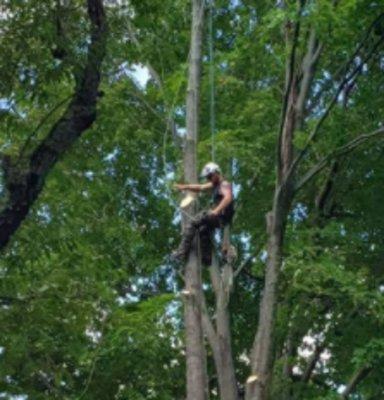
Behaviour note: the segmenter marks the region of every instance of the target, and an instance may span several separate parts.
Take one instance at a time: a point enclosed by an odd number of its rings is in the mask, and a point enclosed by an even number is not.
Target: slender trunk
[[[215,357],[215,363],[219,382],[220,400],[237,400],[238,396],[234,365],[233,360],[231,341],[230,324],[229,313],[227,303],[223,301],[223,298],[217,308],[217,335],[219,356]]]
[[[216,302],[215,307],[216,322],[215,326],[210,319],[204,297],[202,297],[203,311],[203,325],[206,336],[213,353],[213,357],[218,379],[219,392],[221,400],[238,400],[238,393],[232,351],[230,323],[230,318],[228,306],[230,295],[233,285],[233,280],[234,276],[233,269],[233,264],[236,258],[236,251],[230,243],[230,236],[229,227],[224,228],[223,245],[227,250],[227,259],[225,264],[220,268],[218,261],[214,253],[212,258],[213,262],[210,271],[211,280]]]
[[[186,382],[187,400],[204,400],[208,398],[206,365],[202,326],[200,301],[201,291],[201,269],[195,242],[185,268],[185,289],[187,294],[185,304],[186,355]],[[199,96],[200,82],[203,10],[203,0],[192,0],[192,22],[187,99],[187,109],[186,113],[187,125],[187,133],[184,151],[184,165],[185,181],[190,182],[197,182],[197,175],[196,148],[198,137],[199,109]],[[194,212],[193,207],[187,210],[188,215]],[[182,225],[186,225],[185,217]]]
[[[232,351],[230,324],[230,319],[228,307],[230,292],[232,287],[233,273],[233,269],[231,263],[227,263],[223,266],[221,275],[217,265],[212,265],[211,272],[212,282],[217,282],[214,284],[216,300],[216,327],[215,344],[211,347],[213,348],[214,360],[218,378],[220,397],[221,400],[238,400],[238,395]]]
[[[281,266],[281,260],[283,237],[283,230],[284,222],[281,214],[275,210],[268,215],[268,230],[269,235],[267,247],[268,252],[267,267],[265,279],[265,285],[260,308],[260,313],[257,333],[254,343],[251,356],[251,374],[246,383],[246,400],[262,400],[267,399],[267,387],[270,376],[272,347],[272,337],[276,298],[276,291],[279,271]]]

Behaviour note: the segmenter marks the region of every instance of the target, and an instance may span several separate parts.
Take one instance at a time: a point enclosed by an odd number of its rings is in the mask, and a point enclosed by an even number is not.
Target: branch
[[[72,99],[60,119],[56,122],[47,135],[27,159],[23,160],[24,169],[19,165],[14,165],[12,174],[9,170],[4,169],[5,183],[8,193],[7,203],[0,213],[0,249],[4,248],[25,218],[44,187],[45,178],[58,161],[69,149],[85,130],[89,128],[96,118],[96,107],[98,95],[98,90],[101,78],[101,66],[106,50],[106,40],[107,24],[102,0],[88,0],[88,15],[91,22],[91,38],[86,63],[77,81],[76,89]]]
[[[312,28],[310,34],[308,42],[308,47],[307,52],[303,60],[302,65],[303,75],[300,87],[300,91],[298,97],[296,105],[296,120],[300,126],[303,122],[304,110],[306,101],[311,85],[315,72],[315,67],[321,54],[323,47],[322,45],[317,43],[316,32],[314,28]]]
[[[284,97],[282,110],[280,120],[280,126],[279,131],[277,153],[278,171],[280,171],[282,163],[281,157],[281,153],[282,139],[284,128],[288,107],[289,99],[293,82],[294,74],[294,70],[296,55],[296,51],[299,43],[300,25],[300,20],[301,16],[304,6],[305,2],[304,0],[300,0],[300,6],[298,12],[297,19],[298,19],[295,25],[295,28],[289,63],[287,65],[288,70]]]
[[[384,134],[384,126],[371,133],[367,134],[362,134],[357,137],[349,142],[345,145],[340,147],[332,152],[326,156],[306,173],[302,179],[296,184],[295,188],[295,192],[299,191],[306,184],[315,176],[327,166],[329,162],[333,159],[349,153],[359,146],[363,144],[367,141],[383,134]]]
[[[345,389],[340,396],[341,399],[348,399],[349,395],[353,392],[361,381],[371,372],[372,368],[372,367],[368,366],[364,366],[358,370],[352,377],[350,381],[347,385]]]
[[[314,140],[323,124],[326,119],[337,102],[339,96],[343,89],[346,84],[358,74],[360,74],[362,69],[365,64],[375,52],[380,45],[381,45],[383,41],[383,37],[381,37],[375,44],[371,50],[368,54],[354,70],[347,76],[343,80],[339,85],[337,90],[321,117],[318,121],[308,138],[306,143],[303,149],[299,153],[293,162],[287,175],[287,181],[296,169],[300,162],[307,152],[311,144]]]
[[[34,130],[28,137],[20,151],[18,160],[19,160],[23,157],[25,153],[28,148],[31,141],[35,136],[41,128],[54,113],[63,105],[69,100],[72,98],[72,94],[71,96],[68,96],[62,100],[57,104],[45,115],[37,126]]]
[[[317,215],[324,217],[327,214],[326,209],[327,204],[331,202],[330,198],[331,198],[332,191],[334,187],[336,177],[339,170],[339,161],[333,161],[331,166],[327,177],[319,193],[315,198],[315,203],[316,211]]]
[[[345,74],[348,69],[352,64],[355,60],[361,50],[370,36],[373,30],[377,24],[380,20],[380,19],[384,17],[384,13],[381,13],[371,24],[354,52],[350,57],[348,61],[336,71],[333,78],[330,78],[326,83],[317,93],[314,98],[311,102],[311,111],[317,105],[319,100],[325,91],[331,87],[334,80],[338,79]]]
[[[255,252],[254,252],[243,261],[240,265],[234,272],[233,276],[234,280],[237,278],[237,277],[244,269],[246,267],[253,261],[253,259],[257,257],[261,250],[262,250],[263,246],[264,245],[260,244],[259,248],[257,248]]]
[[[301,377],[301,381],[305,383],[307,383],[310,379],[312,375],[312,373],[324,349],[325,345],[323,344],[318,344],[316,347],[314,352],[310,358],[304,372],[303,373]]]

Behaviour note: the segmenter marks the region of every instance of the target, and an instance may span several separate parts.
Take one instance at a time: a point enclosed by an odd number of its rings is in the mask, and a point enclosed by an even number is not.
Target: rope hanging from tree
[[[216,131],[215,122],[215,77],[214,54],[214,37],[213,28],[214,6],[214,0],[210,0],[208,5],[209,9],[208,40],[209,62],[209,76],[210,98],[210,120],[211,142],[211,160],[215,163],[215,129]]]

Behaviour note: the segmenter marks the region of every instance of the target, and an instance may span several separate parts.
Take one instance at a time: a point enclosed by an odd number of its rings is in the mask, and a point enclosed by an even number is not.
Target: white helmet
[[[202,177],[200,178],[207,178],[210,174],[217,173],[221,173],[220,167],[215,163],[213,162],[208,162],[203,168],[200,176]]]

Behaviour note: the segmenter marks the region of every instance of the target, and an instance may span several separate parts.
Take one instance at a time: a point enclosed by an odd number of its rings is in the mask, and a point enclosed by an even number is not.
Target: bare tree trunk
[[[266,267],[265,284],[261,302],[258,327],[251,353],[251,373],[246,384],[246,400],[264,400],[268,398],[268,385],[272,369],[272,358],[273,328],[276,305],[276,293],[279,274],[282,262],[283,241],[287,217],[293,197],[293,180],[289,172],[293,157],[293,141],[295,129],[296,115],[295,104],[297,100],[297,83],[294,71],[288,71],[286,89],[289,93],[286,97],[287,101],[280,139],[278,150],[278,169],[272,211],[267,214],[267,234],[268,238],[267,249],[268,254]],[[293,68],[293,61],[287,67]]]
[[[207,377],[203,336],[200,300],[202,287],[201,282],[201,269],[196,240],[189,255],[185,270],[185,319],[186,341],[186,380],[187,400],[204,400],[208,398]],[[198,136],[199,112],[199,97],[201,73],[201,55],[204,2],[200,0],[192,0],[192,22],[187,99],[186,121],[187,132],[184,151],[184,172],[186,182],[197,182],[197,160],[196,151]],[[193,204],[187,211],[187,215],[194,214]],[[187,221],[185,216],[183,222],[184,227]]]
[[[216,257],[213,257],[214,261],[210,269],[211,278],[216,300],[215,308],[216,326],[210,321],[206,305],[203,308],[203,317],[204,329],[213,352],[213,356],[218,379],[219,391],[221,400],[238,400],[238,395],[232,351],[230,325],[230,320],[228,306],[230,294],[233,282],[233,272],[232,263],[235,258],[228,255],[228,260],[223,267],[221,273]],[[227,251],[231,252],[230,247]]]
[[[264,400],[268,398],[268,384],[271,372],[271,364],[273,327],[276,304],[276,292],[279,272],[282,261],[282,251],[284,230],[288,207],[288,204],[282,204],[279,193],[277,193],[273,210],[267,216],[268,242],[267,247],[268,255],[265,280],[265,285],[260,308],[260,312],[258,328],[251,354],[251,374],[248,379],[246,385],[246,400]]]
[[[237,400],[238,396],[234,365],[233,360],[231,340],[230,323],[227,295],[225,292],[225,287],[223,284],[220,295],[217,300],[216,314],[216,318],[218,349],[219,353],[217,357],[215,357],[215,362],[219,380],[220,400]]]

